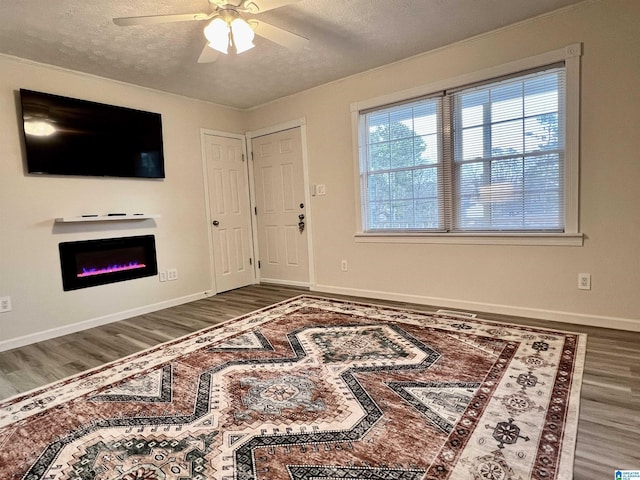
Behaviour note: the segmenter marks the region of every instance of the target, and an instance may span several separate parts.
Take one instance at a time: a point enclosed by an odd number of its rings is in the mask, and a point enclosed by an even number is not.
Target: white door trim
[[[247,169],[250,173],[250,178],[247,178],[250,195],[250,202],[252,202],[251,193],[253,189],[251,176],[253,167],[249,165],[249,161],[247,153],[247,144],[245,135],[200,128],[202,166],[204,190],[204,198],[207,221],[207,230],[209,250],[209,260],[210,292],[207,292],[207,296],[216,295],[218,291],[216,284],[216,279],[214,267],[214,253],[212,232],[210,226],[213,219],[209,199],[209,191],[205,139],[205,135],[215,136],[240,140],[242,147],[242,152],[244,157],[247,162]],[[249,211],[251,220],[252,232],[251,244],[255,260],[255,249],[256,245],[255,236],[255,218]],[[257,266],[257,261],[253,261],[252,283],[259,283],[256,276]]]
[[[298,127],[306,126],[306,117],[300,117],[300,118],[281,123],[273,126],[263,128],[258,130],[245,132],[245,134],[248,140],[258,137],[263,136]]]
[[[312,210],[309,177],[309,164],[307,143],[306,122],[306,117],[296,119],[261,129],[254,131],[250,131],[246,132],[247,149],[251,156],[253,151],[252,144],[253,139],[259,137],[299,127],[300,129],[302,152],[302,159],[306,221],[308,252],[309,276],[309,282],[302,285],[297,282],[290,284],[296,286],[307,286],[312,289],[316,286],[315,275],[312,227],[313,229],[313,214]],[[253,158],[249,165],[250,199],[254,213],[256,206],[255,191],[254,165]],[[257,227],[257,222],[255,222],[255,215],[252,215],[252,219],[254,243],[254,258],[259,259],[259,246],[257,241],[254,240],[258,238]],[[257,267],[257,260],[255,263],[256,278],[256,283],[260,283],[260,271]]]

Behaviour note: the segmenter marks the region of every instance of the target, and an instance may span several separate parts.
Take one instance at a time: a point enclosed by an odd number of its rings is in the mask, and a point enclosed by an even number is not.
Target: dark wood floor
[[[155,345],[308,291],[282,286],[257,285],[243,288],[198,301],[0,353],[0,400],[33,389],[137,352]],[[478,317],[509,322],[583,332],[589,335],[582,393],[574,479],[613,479],[615,469],[640,470],[640,333],[636,333],[487,314]],[[438,307],[433,307],[375,300],[375,302],[400,306],[426,311],[434,311]]]

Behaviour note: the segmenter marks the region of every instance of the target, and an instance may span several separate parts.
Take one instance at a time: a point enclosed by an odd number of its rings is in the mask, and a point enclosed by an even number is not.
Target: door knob
[[[214,225],[212,226],[219,226],[219,221],[217,220],[213,220],[212,224]]]

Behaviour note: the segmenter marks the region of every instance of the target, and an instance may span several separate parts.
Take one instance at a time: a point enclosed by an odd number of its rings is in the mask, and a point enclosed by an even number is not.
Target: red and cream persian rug
[[[167,343],[94,370],[0,403],[0,478],[34,480],[189,480],[348,480],[367,479],[390,480],[460,479],[487,480],[534,479],[570,479],[572,473],[586,335],[308,296],[301,296]]]

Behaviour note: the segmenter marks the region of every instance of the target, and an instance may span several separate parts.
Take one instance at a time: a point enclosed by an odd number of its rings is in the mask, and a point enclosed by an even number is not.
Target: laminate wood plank
[[[19,389],[15,387],[14,383],[3,375],[4,376],[0,376],[0,398],[7,398],[11,397],[20,393]]]
[[[305,289],[272,285],[254,285],[204,299],[16,349],[0,353],[0,400],[99,366],[106,363],[264,307],[309,292]],[[479,313],[477,317],[495,321],[584,333],[589,334],[583,381],[574,468],[574,480],[613,478],[615,469],[640,469],[640,333],[622,331],[501,315]],[[440,307],[334,295],[322,295],[313,291],[313,295],[375,303],[428,312],[433,312]]]

